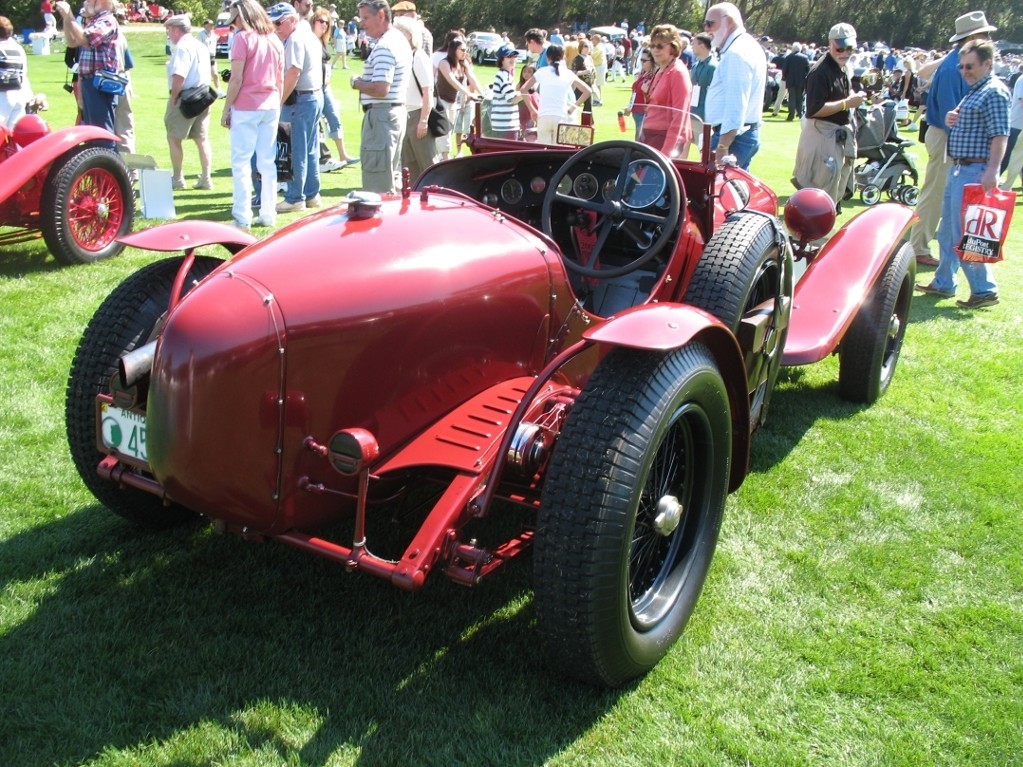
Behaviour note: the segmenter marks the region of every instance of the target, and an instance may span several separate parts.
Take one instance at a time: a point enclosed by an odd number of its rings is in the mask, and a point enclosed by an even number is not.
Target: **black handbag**
[[[431,136],[435,138],[449,134],[452,129],[452,124],[439,100],[435,98],[432,108],[428,116],[428,131]],[[413,72],[417,87],[422,91],[417,75]],[[427,108],[424,103],[423,108]]]
[[[207,110],[218,98],[217,93],[208,85],[200,85],[192,88],[184,89],[179,93],[178,107],[184,117],[189,118],[197,117]]]

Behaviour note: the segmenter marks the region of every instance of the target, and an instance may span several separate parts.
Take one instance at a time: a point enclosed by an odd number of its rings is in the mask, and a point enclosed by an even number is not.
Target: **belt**
[[[952,158],[953,164],[958,165],[985,164],[988,162],[987,158]]]
[[[307,94],[311,94],[315,92],[315,89],[311,89],[305,90],[297,89],[293,92],[300,95]]]
[[[362,108],[364,112],[368,112],[372,108],[380,108],[378,107],[393,108],[403,106],[403,104],[398,102],[372,102],[374,103],[362,104]]]
[[[744,123],[743,127],[750,129],[758,128],[760,123],[754,122],[749,123]],[[712,126],[712,131],[720,133],[721,128],[720,124]]]

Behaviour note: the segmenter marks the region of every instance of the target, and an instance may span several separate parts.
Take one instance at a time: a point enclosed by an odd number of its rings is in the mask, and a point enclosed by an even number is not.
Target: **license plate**
[[[106,402],[100,402],[100,448],[107,452],[116,452],[120,456],[139,462],[148,463],[146,444],[146,421],[145,416],[135,412],[118,408]]]

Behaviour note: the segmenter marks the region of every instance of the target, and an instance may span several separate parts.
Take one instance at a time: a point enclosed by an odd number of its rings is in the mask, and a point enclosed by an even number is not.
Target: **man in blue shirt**
[[[990,40],[990,33],[997,28],[987,23],[984,12],[976,11],[960,16],[956,21],[956,33],[948,42],[958,45],[939,62],[921,68],[919,75],[924,80],[933,72],[930,82],[925,117],[927,129],[924,138],[928,159],[920,195],[916,208],[919,220],[911,232],[911,240],[918,263],[927,266],[937,266],[939,262],[930,255],[930,242],[935,236],[940,218],[948,164],[946,157],[947,134],[944,117],[964,98],[968,88],[958,69],[959,61],[958,46],[972,40]]]
[[[942,207],[942,218],[938,233],[940,255],[939,264],[933,279],[929,284],[916,286],[922,292],[943,297],[955,296],[957,269],[962,268],[970,287],[970,298],[956,302],[960,308],[973,309],[997,304],[999,299],[990,264],[960,260],[955,250],[963,238],[962,209],[965,185],[980,184],[988,195],[997,187],[999,169],[1008,140],[1010,95],[1007,88],[992,74],[995,52],[993,44],[987,41],[970,41],[963,46],[959,55],[959,68],[969,87],[967,95],[946,117],[948,132],[948,154],[952,164],[948,171]]]

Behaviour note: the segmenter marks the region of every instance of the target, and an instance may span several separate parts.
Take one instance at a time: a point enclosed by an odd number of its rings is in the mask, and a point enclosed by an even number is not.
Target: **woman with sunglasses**
[[[460,154],[464,136],[470,132],[474,111],[475,100],[482,100],[482,89],[474,73],[467,49],[467,44],[464,38],[458,37],[449,42],[445,56],[440,61],[437,68],[437,93],[448,116],[452,129],[451,133],[437,138],[437,149],[443,159],[447,159],[451,152],[452,134],[455,142],[454,157]]]
[[[652,54],[647,48],[643,48],[640,53],[638,59],[640,70],[636,75],[632,87],[632,94],[629,102],[624,111],[625,116],[632,116],[635,126],[635,139],[639,141],[646,112],[646,92],[653,77],[654,67]]]
[[[689,113],[692,95],[692,86],[688,69],[679,58],[683,49],[681,33],[671,23],[654,26],[650,36],[649,51],[653,59],[654,70],[645,88],[646,105],[642,128],[639,138],[641,142],[657,149],[668,157],[686,157],[692,137]]]
[[[848,23],[834,24],[829,33],[829,45],[827,53],[812,65],[806,81],[806,121],[801,133],[796,155],[793,182],[797,189],[812,186],[825,190],[839,208],[848,186],[857,152],[855,133],[850,112],[866,101],[866,94],[861,91],[852,92],[846,66],[857,45],[855,29]]]
[[[325,160],[320,163],[321,173],[337,170],[358,162],[357,158],[350,157],[345,148],[343,127],[340,117],[340,108],[331,88],[331,41],[333,37],[333,22],[329,9],[317,6],[310,22],[314,34],[320,40],[322,48],[323,98],[323,115],[328,125],[328,137],[333,139],[340,159],[334,161],[327,154]]]

